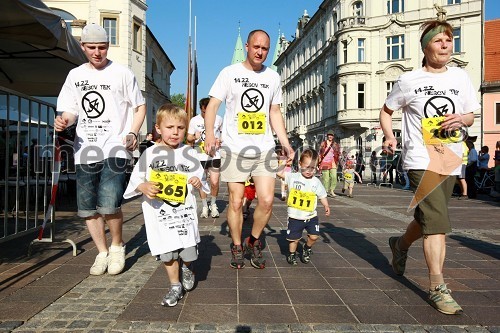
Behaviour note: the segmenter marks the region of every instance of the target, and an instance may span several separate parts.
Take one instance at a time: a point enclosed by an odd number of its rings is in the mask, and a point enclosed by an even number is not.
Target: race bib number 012
[[[246,112],[238,112],[238,134],[264,134],[266,129],[266,114],[259,112],[254,113]]]
[[[157,182],[159,183],[158,186],[161,191],[157,194],[157,198],[162,200],[184,204],[187,192],[187,176],[183,174],[180,174],[163,171],[153,171],[152,169],[150,176],[150,181]]]
[[[289,194],[287,202],[287,205],[290,207],[308,212],[313,212],[316,200],[316,194],[312,192],[308,192],[292,189]]]
[[[434,145],[454,143],[461,142],[463,137],[462,133],[460,129],[452,130],[445,130],[441,128],[441,123],[444,121],[445,117],[434,117],[430,118],[422,118],[422,126],[423,140],[425,145]]]

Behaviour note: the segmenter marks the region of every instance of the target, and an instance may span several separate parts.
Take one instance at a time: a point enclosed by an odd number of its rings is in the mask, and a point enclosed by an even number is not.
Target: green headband
[[[439,25],[428,31],[421,39],[421,46],[422,52],[432,38],[438,34],[446,31],[446,27],[442,25]]]

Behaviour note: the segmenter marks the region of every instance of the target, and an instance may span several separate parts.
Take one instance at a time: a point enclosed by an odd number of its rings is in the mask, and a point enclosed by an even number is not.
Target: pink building
[[[496,142],[500,139],[500,45],[498,37],[500,34],[500,19],[485,21],[484,32],[484,80],[482,86],[483,101],[482,134],[482,139],[483,145],[489,146],[489,153],[491,157],[488,167],[494,167],[494,159]],[[479,152],[480,147],[476,146],[476,148]]]

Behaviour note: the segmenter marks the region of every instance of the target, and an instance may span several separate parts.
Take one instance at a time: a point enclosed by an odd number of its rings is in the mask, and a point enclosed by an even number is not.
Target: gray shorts
[[[197,246],[192,246],[194,247],[191,247],[180,249],[170,252],[162,254],[159,255],[160,260],[163,262],[170,262],[173,260],[177,260],[180,258],[185,262],[192,262],[198,259],[198,250]]]

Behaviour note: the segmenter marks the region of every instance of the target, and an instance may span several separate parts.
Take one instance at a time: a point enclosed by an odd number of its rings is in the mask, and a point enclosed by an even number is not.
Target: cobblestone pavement
[[[447,316],[439,313],[426,303],[427,273],[420,243],[411,248],[405,278],[395,277],[389,264],[390,252],[387,242],[389,236],[402,233],[412,218],[407,209],[412,193],[396,189],[368,187],[357,185],[352,199],[340,195],[329,200],[333,215],[327,218],[320,211],[321,239],[315,244],[311,263],[290,267],[285,260],[287,245],[284,235],[286,228],[286,205],[276,197],[272,219],[265,230],[263,254],[267,261],[265,270],[254,270],[250,265],[238,271],[229,268],[229,237],[225,215],[227,195],[221,195],[218,204],[222,213],[220,218],[200,219],[200,257],[196,265],[197,286],[173,308],[161,307],[160,302],[169,285],[163,267],[149,254],[139,201],[134,199],[124,205],[124,235],[127,242],[126,270],[118,276],[90,276],[88,272],[97,252],[82,222],[73,215],[71,199],[57,213],[57,236],[72,239],[78,244],[79,256],[73,257],[67,243],[38,244],[32,257],[25,257],[30,238],[26,237],[0,245],[0,332],[326,332],[500,332],[500,232],[498,228],[499,204],[484,195],[477,200],[460,201],[452,198],[449,209],[455,230],[448,237],[444,277],[465,312],[462,316]],[[244,226],[244,236],[251,228],[251,218]]]

